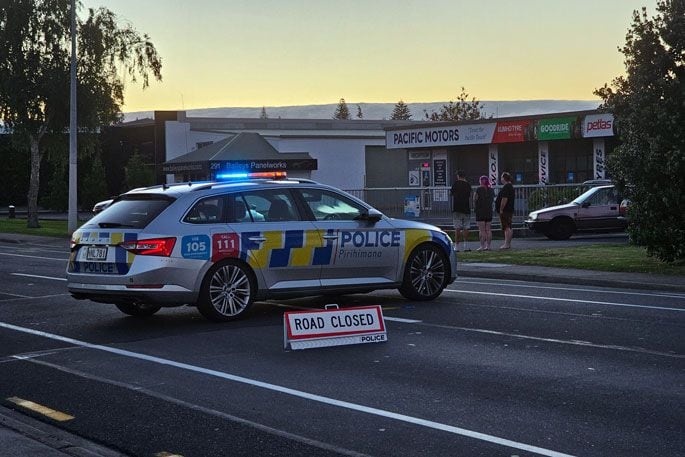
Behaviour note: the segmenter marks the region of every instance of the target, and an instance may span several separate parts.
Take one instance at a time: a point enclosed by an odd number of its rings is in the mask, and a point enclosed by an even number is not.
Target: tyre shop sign
[[[377,306],[358,307],[341,309],[336,305],[327,305],[325,310],[301,311],[284,312],[284,347],[292,350],[365,343],[386,342],[387,338],[381,307]]]

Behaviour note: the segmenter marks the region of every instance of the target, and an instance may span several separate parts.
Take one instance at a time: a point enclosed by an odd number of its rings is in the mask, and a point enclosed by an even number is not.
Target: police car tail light
[[[119,246],[128,251],[137,255],[149,255],[169,257],[172,252],[176,242],[176,237],[169,237],[167,238],[161,238],[129,241],[120,243]]]
[[[70,241],[70,250],[72,250],[76,247],[78,243],[76,239],[75,238],[71,238]]]
[[[287,178],[287,173],[284,171],[273,171],[269,172],[253,172],[249,173],[245,172],[241,173],[221,173],[216,175],[216,180],[227,180],[256,179],[262,178],[263,179],[283,179]]]

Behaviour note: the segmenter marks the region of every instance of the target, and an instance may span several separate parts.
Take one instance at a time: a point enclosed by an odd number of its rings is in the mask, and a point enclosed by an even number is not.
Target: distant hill
[[[486,115],[495,117],[493,118],[595,109],[599,106],[600,101],[590,100],[522,100],[520,101],[482,101]],[[292,106],[265,107],[268,118],[310,119],[331,119],[338,103],[333,104]],[[189,117],[248,118],[258,118],[261,113],[262,107],[224,107],[220,108],[207,108],[186,110]],[[348,103],[348,107],[353,118],[356,118],[358,104],[361,108],[364,118],[368,120],[389,119],[396,103]],[[425,120],[424,110],[428,112],[439,111],[440,107],[449,102],[430,102],[428,103],[408,103],[413,120]],[[152,118],[153,114],[151,111],[125,113],[125,121],[132,121],[137,119]]]

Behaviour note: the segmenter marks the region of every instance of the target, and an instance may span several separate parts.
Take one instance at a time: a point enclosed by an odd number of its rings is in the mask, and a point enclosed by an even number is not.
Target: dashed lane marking
[[[61,422],[68,421],[74,419],[74,416],[58,411],[37,403],[17,397],[8,397],[7,400],[21,407],[43,415],[57,421]]]
[[[37,259],[52,260],[64,262],[66,262],[69,260],[66,258],[55,258],[49,257],[35,256],[19,254],[8,253],[4,252],[0,252],[0,255],[17,257],[30,258]]]
[[[589,304],[594,304],[610,306],[626,307],[661,310],[680,312],[685,312],[685,308],[660,307],[648,305],[640,305],[588,300],[563,298],[534,296],[503,293],[472,291],[445,289],[444,292],[468,294],[485,295],[521,298],[533,299],[540,300],[559,301],[580,303]]]
[[[551,457],[570,457],[570,455],[552,450],[454,426],[402,414],[331,398],[261,381],[171,360],[111,347],[94,344],[58,335],[0,322],[0,327],[68,343],[87,348],[101,351],[135,359],[146,361],[219,378],[252,386],[328,405],[399,421],[495,444]]]
[[[17,276],[28,277],[35,278],[52,280],[63,281],[67,281],[67,279],[65,278],[54,277],[38,275],[29,274],[21,273],[11,273],[12,275]]]

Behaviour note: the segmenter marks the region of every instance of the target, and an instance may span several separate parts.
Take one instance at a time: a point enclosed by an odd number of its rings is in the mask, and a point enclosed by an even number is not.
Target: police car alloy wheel
[[[116,304],[116,307],[122,312],[129,315],[137,317],[145,317],[150,316],[154,314],[162,308],[159,306],[146,304],[128,303],[122,303],[120,304]]]
[[[448,266],[447,261],[444,254],[436,247],[432,245],[424,244],[417,247],[410,256],[407,263],[403,283],[399,290],[402,295],[407,298],[420,301],[431,300],[439,296],[446,285]]]
[[[203,283],[198,309],[207,319],[219,322],[233,320],[246,313],[254,300],[255,290],[253,274],[248,268],[236,261],[227,260],[213,266],[208,272]]]

